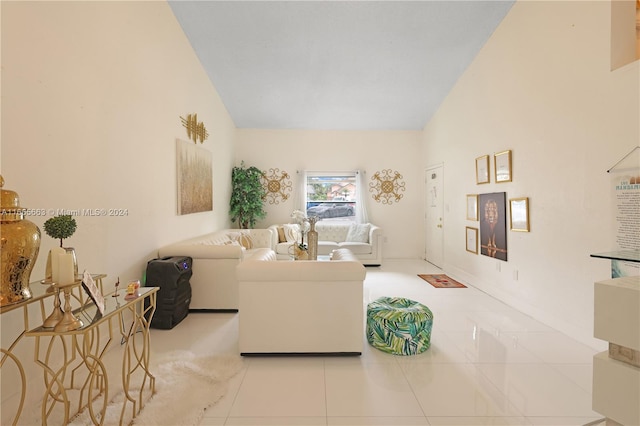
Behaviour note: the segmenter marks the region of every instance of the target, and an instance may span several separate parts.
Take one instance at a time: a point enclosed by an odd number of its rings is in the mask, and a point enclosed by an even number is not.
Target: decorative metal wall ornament
[[[284,203],[290,196],[287,192],[292,192],[292,185],[289,174],[285,171],[280,172],[279,168],[271,168],[268,173],[263,172],[262,176],[263,186],[265,190],[265,196],[262,198],[272,204],[279,204],[281,198]]]
[[[394,201],[399,202],[404,195],[398,192],[405,192],[405,182],[401,180],[404,178],[399,172],[388,169],[376,172],[370,180],[375,181],[369,184],[369,191],[375,194],[371,197],[377,202],[381,202],[384,204],[393,204]]]
[[[209,135],[205,127],[203,122],[198,123],[197,118],[197,114],[188,114],[186,118],[181,116],[180,118],[184,127],[187,129],[187,134],[190,139],[195,143],[199,140],[201,144],[207,139]]]

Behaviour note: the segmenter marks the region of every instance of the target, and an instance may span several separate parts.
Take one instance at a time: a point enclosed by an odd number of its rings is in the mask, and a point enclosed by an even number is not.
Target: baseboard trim
[[[237,313],[239,309],[189,309],[189,313]]]

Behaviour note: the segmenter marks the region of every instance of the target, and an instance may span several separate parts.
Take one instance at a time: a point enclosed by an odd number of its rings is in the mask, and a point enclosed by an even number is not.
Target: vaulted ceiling
[[[421,130],[515,2],[510,0],[434,1],[208,1],[170,0],[170,6],[238,128],[365,130]]]

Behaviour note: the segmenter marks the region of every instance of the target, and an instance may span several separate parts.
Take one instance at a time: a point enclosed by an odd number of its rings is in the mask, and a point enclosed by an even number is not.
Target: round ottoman
[[[382,297],[369,304],[367,308],[366,332],[368,343],[381,351],[397,355],[412,355],[421,353],[429,348],[433,318],[433,314],[427,306],[406,298]]]

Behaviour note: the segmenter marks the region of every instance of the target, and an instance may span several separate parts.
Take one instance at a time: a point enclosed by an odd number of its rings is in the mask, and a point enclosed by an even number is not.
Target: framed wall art
[[[473,227],[466,227],[466,251],[476,254],[478,253],[478,229]]]
[[[211,151],[198,147],[192,143],[183,140],[177,139],[176,143],[177,151],[177,205],[178,215],[182,215],[213,210],[213,186],[212,155]]]
[[[476,221],[478,220],[478,198],[477,194],[467,194],[466,199],[466,206],[467,204],[466,213],[466,219]]]
[[[530,232],[529,215],[529,202],[528,197],[523,197],[521,198],[514,198],[509,200],[510,206],[510,231],[526,232]]]
[[[485,155],[480,157],[476,158],[476,183],[481,184],[490,183],[489,165],[489,155]]]
[[[494,162],[495,182],[498,183],[508,182],[512,181],[512,165],[511,150],[505,150],[494,155]]]
[[[506,220],[506,192],[479,194],[478,199],[480,222],[480,253],[486,256],[502,260],[507,261],[507,243]]]

